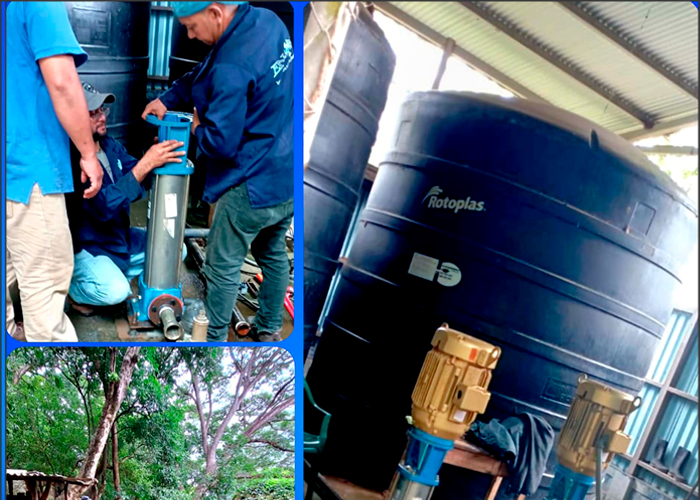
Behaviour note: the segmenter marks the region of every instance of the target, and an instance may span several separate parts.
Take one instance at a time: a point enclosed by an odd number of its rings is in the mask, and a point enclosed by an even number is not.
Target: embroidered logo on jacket
[[[284,49],[280,57],[271,67],[273,72],[273,76],[276,80],[276,84],[280,86],[281,80],[281,76],[278,80],[278,76],[285,72],[288,68],[294,58],[291,40],[287,39],[284,43]]]

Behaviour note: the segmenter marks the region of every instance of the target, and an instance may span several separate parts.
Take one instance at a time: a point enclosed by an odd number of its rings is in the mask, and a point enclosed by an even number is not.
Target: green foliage
[[[256,477],[249,479],[237,479],[233,495],[232,500],[294,500],[294,475],[293,470],[289,469],[274,468],[268,470]]]
[[[214,475],[206,475],[200,419],[192,396],[192,379],[197,377],[211,424],[206,438],[211,439],[236,395],[237,369],[251,359],[252,349],[194,348],[141,348],[137,366],[118,414],[118,449],[121,486],[119,493],[123,500],[195,500],[198,487],[208,485],[203,497],[214,500],[251,499],[285,500],[294,498],[293,453],[286,451],[294,448],[294,406],[284,410],[250,437],[242,433],[273,400],[278,387],[285,389],[279,394],[288,394],[294,387],[282,385],[292,377],[293,367],[290,356],[273,358],[265,354],[250,371],[261,376],[260,381],[244,399],[235,417],[229,424],[216,451],[218,469]],[[101,414],[107,385],[118,380],[123,350],[111,348],[35,348],[15,350],[7,360],[6,416],[6,457],[8,467],[77,476],[87,452],[90,440]],[[111,467],[111,446],[109,442],[104,455],[109,458],[102,500],[116,499]],[[116,372],[111,369],[111,356],[116,356]],[[209,415],[207,398],[211,398],[212,408]]]

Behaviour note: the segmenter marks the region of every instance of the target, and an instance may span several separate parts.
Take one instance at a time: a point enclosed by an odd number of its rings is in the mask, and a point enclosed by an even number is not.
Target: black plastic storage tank
[[[581,372],[629,393],[637,393],[672,310],[672,298],[680,282],[682,266],[697,238],[697,211],[680,188],[629,143],[586,120],[547,105],[468,93],[426,92],[412,94],[403,105],[392,151],[381,165],[330,308],[307,380],[318,404],[333,415],[323,464],[327,472],[380,491],[387,488],[406,444],[404,416],[410,414],[412,390],[436,328],[442,323],[501,347],[503,352],[491,383],[487,416],[502,418],[523,411],[543,416],[560,432]],[[547,464],[550,473],[555,463],[554,449]]]
[[[338,267],[338,260],[358,199],[371,149],[376,139],[379,119],[384,108],[395,65],[395,56],[381,30],[365,7],[358,4],[356,18],[351,21],[321,113],[310,150],[309,163],[304,173],[304,353],[305,357],[315,338],[319,319],[334,275]]]
[[[109,134],[123,144],[133,155],[140,155],[143,148],[151,145],[144,142],[144,123],[140,116],[146,104],[147,77],[149,58],[149,28],[150,2],[66,2],[70,21],[78,41],[89,57],[87,62],[78,68],[81,79],[89,83],[102,93],[114,93],[117,102],[111,106],[111,112],[107,120]]]

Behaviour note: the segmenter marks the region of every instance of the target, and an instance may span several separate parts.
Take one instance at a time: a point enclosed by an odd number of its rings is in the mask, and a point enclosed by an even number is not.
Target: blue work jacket
[[[84,199],[83,194],[89,185],[89,181],[83,184],[80,180],[79,154],[73,145],[71,149],[75,189],[74,193],[66,195],[70,226],[75,254],[84,249],[94,256],[106,255],[124,272],[128,269],[130,255],[144,251],[145,239],[133,237],[130,231],[130,204],[145,196],[149,177],[141,185],[131,172],[138,162],[118,141],[108,136],[100,141],[100,147],[108,158],[114,179],[113,181],[105,170],[101,189],[96,196],[90,199]]]
[[[196,107],[201,124],[195,131],[201,156],[207,169],[203,199],[214,204],[227,190],[246,182],[252,208],[274,207],[293,198],[293,49],[287,29],[281,20],[271,11],[242,4],[238,9],[233,20],[207,57],[189,73],[174,82],[172,88],[159,98],[168,109],[183,106],[189,109]]]

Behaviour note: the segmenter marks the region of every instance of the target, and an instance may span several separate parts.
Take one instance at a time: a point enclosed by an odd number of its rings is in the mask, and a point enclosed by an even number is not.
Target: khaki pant
[[[10,286],[17,282],[20,291],[25,335],[28,342],[74,342],[78,340],[73,326],[64,312],[64,305],[73,273],[74,259],[71,236],[69,228],[64,194],[42,195],[39,186],[35,185],[31,194],[29,205],[6,200],[6,329],[12,335],[15,329],[13,308],[9,292]]]

